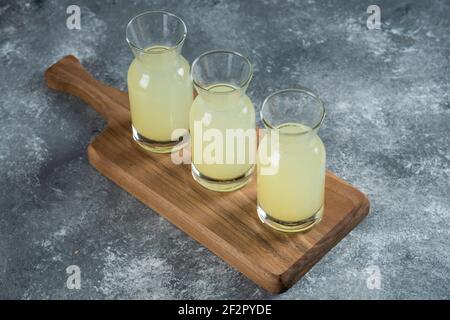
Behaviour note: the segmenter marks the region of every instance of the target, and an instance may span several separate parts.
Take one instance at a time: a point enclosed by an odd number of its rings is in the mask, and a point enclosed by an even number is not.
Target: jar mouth
[[[312,132],[316,130],[320,127],[323,122],[326,112],[324,104],[319,95],[312,90],[304,87],[293,88],[285,89],[277,91],[266,97],[261,107],[260,116],[263,123],[266,128],[277,131],[279,134],[288,135],[301,135],[306,134]],[[308,130],[304,130],[297,132],[283,132],[279,126],[275,125],[270,121],[269,121],[265,115],[271,101],[277,97],[284,95],[299,95],[299,94],[308,96],[314,99],[316,103],[316,106],[319,110],[319,114],[316,121],[313,121]],[[297,124],[304,124],[300,121],[290,121],[290,123]]]
[[[187,36],[187,27],[184,21],[178,16],[172,13],[165,11],[146,11],[135,16],[129,21],[126,27],[126,40],[129,46],[133,49],[141,53],[149,55],[156,55],[165,53],[175,50],[181,46],[184,42]],[[174,19],[179,22],[182,27],[182,32],[175,44],[168,46],[164,45],[165,50],[157,50],[147,51],[148,47],[144,47],[139,45],[131,39],[131,28],[136,22],[136,21],[145,16],[166,16]],[[163,46],[163,44],[159,43],[155,43],[155,46]]]
[[[219,85],[223,85],[230,86],[230,89],[234,87],[234,90],[229,90],[222,92],[214,92],[215,94],[220,95],[228,94],[236,91],[237,90],[242,90],[246,88],[251,80],[253,76],[253,68],[249,59],[242,54],[236,51],[230,50],[220,50],[214,50],[208,51],[203,53],[194,60],[192,64],[190,73],[192,81],[195,87],[208,92],[211,87]],[[231,83],[230,79],[224,79],[213,81],[205,81],[208,83],[201,83],[195,75],[198,69],[201,69],[200,63],[208,60],[206,59],[212,59],[221,55],[227,55],[230,57],[235,57],[241,60],[240,62],[248,68],[246,72],[244,77],[237,83]]]

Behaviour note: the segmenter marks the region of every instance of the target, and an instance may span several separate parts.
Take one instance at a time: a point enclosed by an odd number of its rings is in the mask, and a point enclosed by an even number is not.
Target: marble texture
[[[117,1],[1,0],[0,8],[0,299],[17,299],[185,299],[207,298],[234,299],[411,299],[450,299],[450,137],[450,37],[450,1],[376,1],[381,8],[382,30],[369,30],[366,26],[368,1],[345,1],[224,1]],[[174,12],[184,19],[190,31],[183,53],[190,62],[203,51],[218,48],[235,49],[248,56],[254,65],[255,75],[248,92],[258,110],[264,97],[278,89],[302,85],[317,90],[325,101],[328,113],[320,134],[327,148],[328,167],[369,195],[372,207],[370,215],[315,266],[291,289],[282,295],[270,295],[158,215],[109,181],[89,165],[86,156],[86,146],[105,125],[101,117],[77,98],[47,90],[43,80],[44,69],[66,54],[76,54],[96,77],[113,86],[126,89],[125,74],[132,57],[124,38],[124,29],[129,19],[141,11],[161,9]],[[71,3],[81,6],[81,30],[67,30],[66,9]],[[77,264],[81,270],[81,290],[66,289],[66,267]],[[369,270],[374,268],[380,271],[380,289],[367,286]]]

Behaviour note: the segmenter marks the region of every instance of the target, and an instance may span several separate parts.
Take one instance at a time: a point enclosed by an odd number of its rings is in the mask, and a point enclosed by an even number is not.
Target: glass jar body
[[[256,150],[255,115],[254,107],[248,96],[243,93],[236,92],[223,95],[215,93],[201,92],[194,101],[190,113],[190,121],[192,168],[194,178],[201,184],[209,189],[217,191],[230,191],[238,189],[246,184],[249,180],[254,167]]]
[[[325,181],[326,153],[324,145],[315,131],[299,135],[288,135],[268,129],[268,133],[262,138],[258,152],[257,171],[257,191],[258,213],[261,220],[278,230],[288,232],[295,232],[307,230],[321,220],[324,207]],[[261,146],[269,144],[272,134],[278,135],[278,145],[265,151]]]
[[[128,87],[134,139],[143,147],[151,151],[162,152],[170,151],[178,142],[180,137],[173,134],[176,129],[189,129],[189,112],[193,99],[193,90],[192,83],[189,77],[189,64],[181,55],[174,52],[168,52],[142,57],[136,57],[129,67],[128,74]]]

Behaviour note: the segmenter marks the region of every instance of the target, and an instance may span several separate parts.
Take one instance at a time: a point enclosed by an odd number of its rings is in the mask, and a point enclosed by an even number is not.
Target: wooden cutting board
[[[88,157],[90,162],[97,170],[174,224],[263,288],[274,293],[279,293],[288,289],[367,215],[369,210],[369,202],[365,195],[352,186],[328,171],[326,181],[325,209],[322,221],[308,233],[287,235],[273,231],[260,222],[256,212],[256,186],[255,179],[243,189],[230,193],[217,193],[204,189],[192,179],[189,165],[173,165],[169,154],[149,154],[142,151],[132,142],[128,94],[108,86],[93,78],[74,56],[66,56],[47,70],[45,76],[48,86],[53,89],[66,92],[79,97],[96,110],[107,120],[108,126],[88,147]],[[217,281],[222,281],[221,275],[217,275]]]

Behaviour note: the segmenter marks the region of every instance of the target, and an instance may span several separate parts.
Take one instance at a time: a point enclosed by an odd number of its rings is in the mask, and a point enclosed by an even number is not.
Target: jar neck
[[[223,83],[219,83],[203,87],[199,87],[198,85],[194,85],[201,98],[207,102],[219,108],[237,104],[237,103],[245,94],[245,88],[240,87],[236,87],[232,85]]]
[[[161,68],[166,66],[172,64],[180,59],[181,55],[181,45],[174,47],[167,48],[169,47],[154,45],[156,46],[151,46],[145,49],[132,48],[133,53],[136,59],[140,62],[145,65],[150,66],[157,68]]]
[[[265,125],[268,135],[273,138],[277,139],[280,145],[280,148],[288,150],[297,148],[302,145],[306,147],[311,143],[313,143],[318,135],[319,126],[313,129],[308,127],[296,124],[285,124],[275,128]]]

